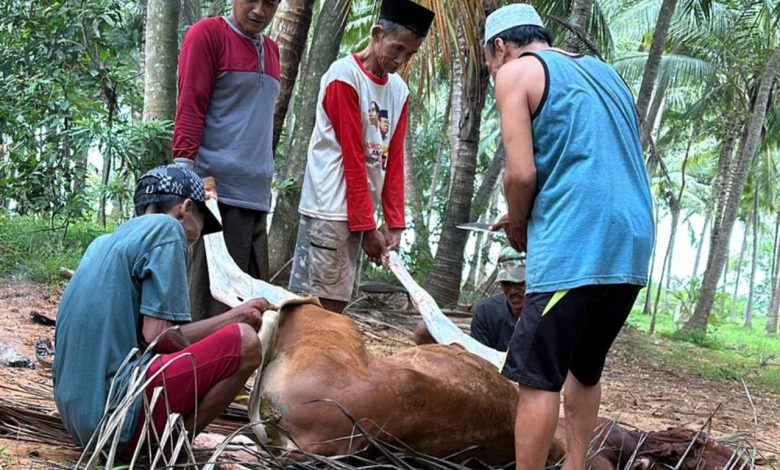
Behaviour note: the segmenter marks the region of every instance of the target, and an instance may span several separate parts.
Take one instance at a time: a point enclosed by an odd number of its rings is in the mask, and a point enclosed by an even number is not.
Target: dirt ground
[[[645,431],[662,430],[672,426],[685,426],[695,430],[705,426],[712,417],[711,430],[713,435],[728,442],[749,442],[757,447],[760,456],[769,461],[764,468],[780,468],[776,459],[780,453],[780,396],[752,388],[746,391],[742,384],[733,380],[715,381],[663,367],[642,352],[641,341],[648,341],[638,333],[626,331],[619,338],[608,360],[603,378],[602,415],[617,418],[620,422]],[[53,339],[54,327],[37,324],[30,317],[35,313],[54,319],[61,291],[27,283],[0,279],[0,345],[4,343],[35,362],[35,340],[39,338]],[[377,313],[378,302],[360,305],[353,315],[359,322],[370,349],[375,354],[384,355],[412,345],[410,334],[416,319],[410,312],[388,316]],[[42,468],[34,462],[59,460],[57,454],[73,460],[73,451],[51,448],[9,437],[0,438],[0,470],[8,468]],[[51,384],[50,371],[36,363],[35,370],[0,366],[0,398],[25,395],[16,389],[46,390]],[[42,399],[36,402],[42,407],[54,410],[52,400]],[[455,322],[467,329],[469,317],[461,316]]]

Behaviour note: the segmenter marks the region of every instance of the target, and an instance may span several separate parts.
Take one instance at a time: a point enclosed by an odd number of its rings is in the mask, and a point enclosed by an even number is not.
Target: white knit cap
[[[498,34],[518,26],[532,25],[545,28],[541,18],[534,8],[530,4],[520,3],[515,3],[499,8],[487,17],[485,25],[485,45]]]

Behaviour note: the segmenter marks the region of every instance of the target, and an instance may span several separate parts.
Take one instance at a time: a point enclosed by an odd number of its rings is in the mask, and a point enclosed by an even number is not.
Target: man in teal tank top
[[[576,55],[551,47],[551,39],[536,11],[528,4],[511,4],[496,11],[487,18],[485,29],[485,58],[495,82],[495,95],[507,157],[504,186],[509,212],[495,227],[504,229],[512,246],[527,253],[526,277],[527,300],[510,344],[502,374],[520,384],[520,397],[516,421],[517,469],[542,469],[557,425],[561,388],[564,396],[568,453],[563,469],[584,469],[587,448],[595,425],[600,401],[600,377],[608,351],[626,319],[641,288],[647,283],[648,264],[654,241],[651,194],[640,145],[638,123],[630,90],[611,67],[592,57]]]

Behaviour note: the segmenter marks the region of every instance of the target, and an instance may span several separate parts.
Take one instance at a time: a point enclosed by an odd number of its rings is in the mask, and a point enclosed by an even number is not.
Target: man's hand
[[[527,223],[514,223],[510,221],[504,228],[510,245],[519,252],[527,252]]]
[[[400,240],[403,229],[389,229],[384,223],[379,229],[379,230],[385,238],[386,248],[387,251],[396,250]]]
[[[382,265],[382,259],[387,251],[387,245],[385,236],[377,229],[367,231],[363,232],[363,235],[361,244],[362,248],[367,255],[370,261],[377,265]]]
[[[257,298],[248,301],[236,307],[228,312],[238,318],[239,322],[248,324],[258,331],[262,323],[262,313],[267,310],[276,310],[279,308],[269,303],[265,298]]]
[[[503,214],[499,219],[499,220],[490,225],[489,230],[494,231],[498,231],[505,230],[509,223],[509,218],[508,214]]]
[[[527,223],[517,223],[510,220],[509,214],[504,214],[500,219],[492,224],[489,228],[492,231],[504,230],[507,236],[510,246],[521,252],[527,252]]]

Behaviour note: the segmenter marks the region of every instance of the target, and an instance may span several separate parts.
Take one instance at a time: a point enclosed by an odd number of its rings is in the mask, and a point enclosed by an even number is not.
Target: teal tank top
[[[530,52],[543,63],[547,80],[544,96],[532,119],[534,160],[537,172],[537,191],[528,226],[527,292],[550,292],[597,284],[628,284],[643,285],[647,283],[649,261],[654,242],[654,228],[650,187],[643,159],[633,98],[625,83],[610,66],[592,57],[567,55],[553,50]]]

